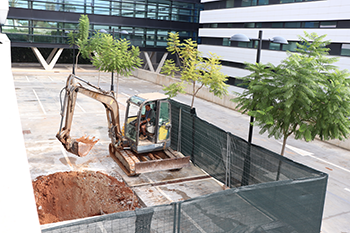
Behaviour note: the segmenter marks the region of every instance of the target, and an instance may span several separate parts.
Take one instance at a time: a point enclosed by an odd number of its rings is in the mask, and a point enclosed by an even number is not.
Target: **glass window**
[[[223,38],[223,46],[230,46],[230,38]]]
[[[171,117],[170,111],[170,107],[168,102],[166,101],[161,101],[160,104],[159,116],[159,120],[158,125],[159,129],[157,141],[162,141],[168,139],[170,135],[170,128],[171,120],[170,115]]]
[[[255,27],[255,23],[245,23],[244,26],[246,28],[254,28]]]
[[[291,3],[295,1],[296,0],[280,0],[280,3]]]
[[[108,31],[106,32],[111,34],[112,32],[112,30],[110,30],[109,26],[105,25],[93,25],[93,30],[98,32],[103,29],[103,30]],[[116,29],[115,31],[117,31]]]
[[[120,16],[120,9],[121,8],[120,4],[121,6],[120,2],[112,2],[111,9],[111,15],[118,16]]]
[[[336,28],[337,24],[337,22],[335,21],[328,21],[326,22],[320,22],[320,28]]]
[[[234,0],[227,0],[226,3],[226,8],[233,8],[234,6]]]
[[[272,23],[272,28],[283,28],[283,23],[281,22],[277,23]]]
[[[259,5],[268,5],[269,4],[269,0],[259,0]]]
[[[151,47],[155,46],[155,30],[153,29],[147,29],[146,34],[146,46],[153,46]]]
[[[258,28],[262,28],[262,23],[255,23],[255,27]]]
[[[257,40],[252,40],[252,45],[253,43],[254,48],[258,48],[258,45],[259,41]]]
[[[51,5],[49,2],[49,4],[42,2],[33,2],[32,5],[32,9],[43,10],[49,10],[51,9]]]
[[[297,48],[297,42],[293,42],[289,41],[288,44],[283,44],[282,46],[282,50],[284,51],[288,51],[286,50],[293,52],[295,52]]]
[[[159,4],[158,7],[158,19],[163,20],[170,20],[170,9],[169,4]]]
[[[218,24],[216,23],[212,23],[211,25],[210,23],[210,28],[218,28]]]
[[[300,28],[300,22],[286,22],[285,24],[285,28]]]
[[[242,0],[242,6],[256,6],[257,4],[257,0]]]
[[[350,56],[350,44],[342,44],[341,53],[341,55],[346,56]]]
[[[302,26],[300,27],[305,28],[318,28],[319,26],[319,22],[302,22]]]
[[[157,33],[157,46],[166,47],[167,45],[168,31],[166,30],[158,30]]]
[[[245,6],[251,6],[251,0],[242,0],[242,4],[240,5]]]
[[[9,3],[9,7],[24,8],[28,8],[28,0],[12,0],[12,1],[10,0]]]
[[[146,7],[148,8],[147,11],[147,18],[154,19],[156,19],[157,7],[157,5],[155,4],[150,4]]]
[[[238,42],[238,47],[242,47],[251,48],[253,47],[253,41],[249,41],[251,42]]]
[[[74,29],[73,30],[77,28],[78,24],[70,23],[58,23],[59,27],[59,28],[68,29],[66,30],[70,30]]]
[[[138,117],[139,107],[131,103],[128,105],[127,112],[127,117],[125,129],[125,136],[133,140],[136,140],[136,136],[138,135],[139,127],[137,127],[138,123]]]
[[[270,42],[269,49],[272,50],[280,50],[281,44],[277,43],[274,43]]]
[[[136,4],[135,5],[135,17],[138,18],[145,18],[146,16],[146,6],[147,5],[138,3]]]
[[[5,33],[18,33],[25,34],[29,33],[29,29],[28,24],[29,26],[29,21],[27,20],[11,19],[7,19],[5,23],[2,27],[2,31]]]
[[[136,46],[144,46],[144,42],[145,38],[144,29],[142,28],[134,28],[134,34],[132,36],[132,44]]]

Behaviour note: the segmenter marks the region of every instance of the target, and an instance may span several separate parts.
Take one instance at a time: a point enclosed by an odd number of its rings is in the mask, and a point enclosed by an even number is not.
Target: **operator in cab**
[[[145,107],[146,109],[144,116],[143,114],[142,116],[140,124],[141,133],[142,133],[140,137],[141,140],[145,140],[147,138],[146,129],[147,125],[151,125],[155,124],[153,122],[155,118],[155,114],[153,110],[148,103]]]

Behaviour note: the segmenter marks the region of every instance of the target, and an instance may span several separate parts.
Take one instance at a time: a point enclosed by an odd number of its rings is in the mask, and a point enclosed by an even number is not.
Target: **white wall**
[[[1,104],[0,127],[1,131],[0,136],[1,160],[0,165],[0,183],[1,187],[0,198],[0,231],[5,233],[29,232],[41,232],[36,207],[33,190],[26,153],[17,103],[11,68],[11,57],[10,42],[5,34],[0,34],[0,59],[1,81],[1,87],[0,96]]]
[[[223,9],[209,10],[201,11],[200,18],[200,23],[213,23],[242,22],[262,22],[285,21],[295,21],[332,20],[349,19],[350,0],[325,0],[323,1],[317,1],[279,4],[258,6],[242,7]]]

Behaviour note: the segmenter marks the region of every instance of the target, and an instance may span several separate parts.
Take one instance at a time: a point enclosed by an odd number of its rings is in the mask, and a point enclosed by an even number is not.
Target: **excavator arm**
[[[66,150],[81,157],[86,156],[92,148],[98,141],[95,137],[91,138],[89,136],[85,136],[75,139],[71,138],[70,134],[75,107],[78,93],[81,93],[98,101],[104,105],[106,112],[108,123],[108,134],[111,140],[111,144],[118,148],[122,148],[122,137],[119,120],[119,108],[113,92],[107,92],[96,86],[72,74],[67,78],[66,85],[62,90],[61,95],[64,91],[64,96],[63,103],[61,100],[61,121],[59,130],[55,137],[62,143]]]

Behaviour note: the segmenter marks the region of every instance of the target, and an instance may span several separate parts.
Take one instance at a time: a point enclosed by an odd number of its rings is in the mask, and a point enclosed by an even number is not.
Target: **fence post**
[[[190,111],[190,112],[192,119],[192,148],[191,159],[193,163],[194,165],[195,163],[194,153],[195,143],[195,121],[196,113],[195,108],[191,108]]]
[[[181,203],[179,202],[173,202],[170,204],[174,206],[174,212],[173,229],[173,233],[180,233],[180,223],[181,213],[180,215],[181,211]]]
[[[179,151],[180,153],[181,149],[181,132],[182,116],[182,109],[180,106],[179,111],[179,118],[178,125],[179,123],[178,130],[178,136],[177,151]]]
[[[249,185],[250,170],[251,162],[251,152],[252,144],[250,143],[248,143],[247,153],[244,157],[243,174],[242,172],[241,186],[244,186]]]
[[[181,202],[179,202],[178,205],[178,213],[177,228],[177,233],[180,233],[180,227],[181,213]]]
[[[154,212],[154,209],[144,208],[146,209],[136,209],[135,212],[136,216],[135,227],[135,233],[150,233],[151,231],[151,224]]]
[[[227,146],[226,151],[227,151],[226,155],[225,168],[225,185],[226,187],[230,187],[230,165],[229,167],[230,163],[230,137],[228,131],[227,133]]]

